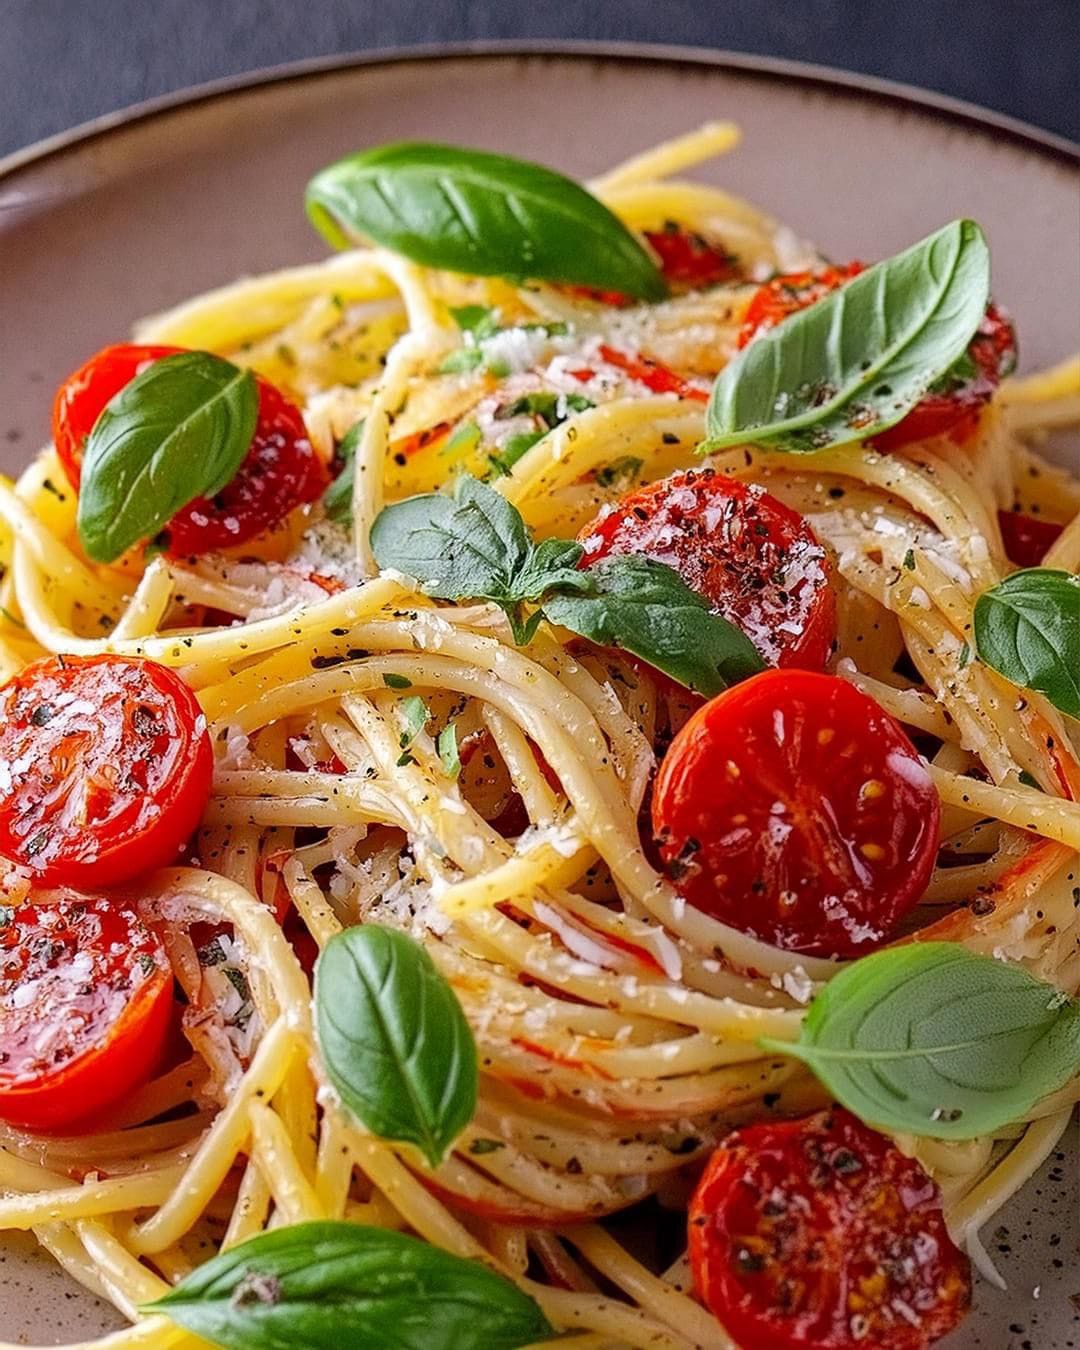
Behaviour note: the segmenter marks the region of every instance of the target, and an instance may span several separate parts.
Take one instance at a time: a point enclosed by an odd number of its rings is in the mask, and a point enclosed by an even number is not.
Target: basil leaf
[[[762,1040],[764,1048],[801,1059],[840,1102],[866,1122],[877,1127],[948,1139],[965,1139],[985,1134],[1025,1115],[1038,1100],[1064,1083],[1080,1068],[1080,1003],[1019,967],[972,953],[957,943],[934,942],[884,950],[850,964],[832,979],[810,1005],[798,1044]]]
[[[498,331],[498,311],[493,308],[474,304],[450,308],[450,313],[460,331],[471,334],[474,341],[478,342],[485,338],[492,336]]]
[[[416,1145],[433,1168],[438,1166],[474,1113],[477,1097],[477,1056],[472,1034],[454,994],[422,947],[402,932],[372,923],[347,929],[330,940],[320,956],[315,973],[315,1007],[318,1045],[329,1077],[346,1107],[373,1133],[388,1140]]]
[[[579,575],[589,579],[593,589],[589,594],[553,596],[545,600],[544,610],[549,620],[602,645],[623,647],[691,689],[710,697],[736,682],[767,668],[751,641],[729,621],[711,612],[704,598],[689,588],[672,568],[649,558],[631,555],[616,555],[599,561]]]
[[[308,184],[305,199],[308,216],[318,231],[336,248],[350,247],[358,236],[371,239],[423,265],[465,273],[575,284],[618,291],[640,299],[661,300],[668,290],[650,255],[612,212],[582,187],[548,168],[496,154],[430,143],[401,142],[350,155],[321,170]]]
[[[974,631],[978,658],[1015,684],[1044,693],[1056,708],[1080,719],[1080,578],[1063,570],[1035,568],[1015,572],[999,584],[979,596],[974,609]]]
[[[868,269],[808,308],[794,314],[749,344],[716,378],[707,408],[705,450],[753,441],[791,451],[808,451],[865,439],[897,423],[963,355],[985,312],[989,291],[989,253],[980,228],[970,220],[958,220],[901,253]]]
[[[590,571],[581,570],[578,565],[584,553],[583,547],[575,541],[547,539],[534,547],[527,561],[518,574],[515,584],[515,594],[520,599],[538,600],[547,590],[556,589],[590,593],[596,584]]]
[[[228,1350],[279,1350],[286,1345],[312,1350],[339,1350],[345,1346],[378,1346],[382,1350],[513,1350],[554,1334],[538,1305],[512,1284],[479,1263],[451,1255],[416,1238],[391,1230],[344,1222],[324,1221],[285,1226],[256,1236],[209,1259],[143,1312],[160,1312],[185,1329]]]
[[[360,419],[350,427],[337,448],[336,455],[342,462],[342,470],[323,492],[322,503],[326,516],[337,524],[350,525],[352,521],[352,501],[355,472],[355,456],[364,428],[366,419]]]
[[[515,508],[497,493],[470,476],[462,475],[455,483],[453,498],[440,494],[417,495],[384,508],[372,525],[370,540],[372,551],[381,568],[391,568],[415,578],[426,594],[445,599],[484,598],[501,603],[515,598],[513,580],[527,559],[532,546],[522,518]]]
[[[253,374],[207,352],[189,351],[156,359],[112,398],[100,414],[87,439],[82,467],[77,516],[78,531],[86,555],[98,562],[111,562],[140,540],[154,535],[180,510],[195,498],[217,494],[232,478],[250,448],[258,417],[258,394]]]
[[[406,730],[402,732],[399,739],[401,747],[405,748],[410,745],[423,728],[429,718],[430,714],[424,701],[418,696],[413,695],[401,701],[400,707],[406,724]]]

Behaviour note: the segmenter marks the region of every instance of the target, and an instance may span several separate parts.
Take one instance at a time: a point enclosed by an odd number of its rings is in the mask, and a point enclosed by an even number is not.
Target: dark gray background
[[[1080,3],[1076,0],[379,0],[39,0],[0,0],[0,154],[105,112],[196,83],[301,58],[390,46],[490,38],[591,38],[691,44],[812,61],[913,83],[991,107],[1076,139],[1080,134],[1077,70],[1080,59]]]

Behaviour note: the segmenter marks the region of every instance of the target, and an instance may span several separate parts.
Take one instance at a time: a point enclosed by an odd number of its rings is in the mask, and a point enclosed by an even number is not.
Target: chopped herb
[[[213,967],[224,963],[227,958],[218,938],[215,937],[197,952],[200,964],[205,967]]]
[[[625,488],[636,480],[644,464],[643,459],[633,456],[623,456],[595,470],[595,480],[600,486]]]
[[[451,779],[456,779],[460,775],[462,767],[459,754],[456,723],[451,722],[439,734],[437,740],[437,749],[444,773]]]
[[[412,687],[412,682],[408,678],[398,674],[388,673],[383,676],[384,684],[389,688],[399,690],[407,689]]]
[[[352,517],[352,501],[355,469],[354,465],[355,455],[364,429],[365,419],[360,419],[349,428],[336,450],[335,457],[342,465],[338,475],[325,491],[322,500],[324,510],[328,518],[338,524],[350,525]]]
[[[458,307],[450,307],[450,313],[460,331],[471,334],[475,342],[491,336],[498,331],[498,313],[496,309],[479,305],[467,305]]]
[[[408,747],[423,728],[430,715],[424,701],[418,696],[411,696],[401,701],[400,709],[406,723],[406,729],[400,734],[399,743],[403,749]]]
[[[474,1155],[478,1156],[494,1152],[505,1147],[504,1141],[487,1138],[476,1138],[469,1146],[469,1152]]]
[[[480,428],[475,422],[469,421],[459,425],[439,452],[440,457],[454,454],[466,454],[474,450],[481,440]]]
[[[247,980],[243,972],[235,966],[224,965],[222,969],[223,974],[241,998],[246,1001],[250,1001],[250,991]]]
[[[904,568],[908,570],[914,570],[915,566],[915,559],[914,550],[910,548],[906,551],[903,561]]]
[[[958,656],[958,667],[963,668],[969,663],[971,655],[970,645],[965,641],[961,647]]]
[[[536,444],[547,434],[543,431],[517,433],[510,436],[501,448],[500,452],[491,454],[489,460],[502,476],[509,476],[514,465]]]
[[[465,346],[457,349],[448,354],[440,363],[437,368],[438,373],[442,374],[463,372],[475,369],[484,361],[483,353],[479,347],[471,346]]]
[[[395,762],[397,767],[403,767],[408,765],[418,763],[410,751],[405,750],[398,758]]]
[[[1038,782],[1027,770],[1022,770],[1019,775],[1019,782],[1024,785],[1036,789],[1041,789]]]
[[[21,629],[25,629],[26,625],[22,622],[9,610],[5,606],[0,606],[0,614],[10,624]]]

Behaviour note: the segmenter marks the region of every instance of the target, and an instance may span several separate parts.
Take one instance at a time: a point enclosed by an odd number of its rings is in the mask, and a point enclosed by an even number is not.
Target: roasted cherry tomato
[[[645,238],[659,259],[663,276],[675,288],[702,289],[735,279],[737,270],[735,258],[710,243],[699,234],[670,221],[661,230],[644,232]]]
[[[0,1118],[20,1125],[55,1130],[99,1111],[148,1079],[161,1056],[171,1021],[173,979],[161,942],[132,909],[114,899],[80,898],[45,904],[28,903],[0,912]]]
[[[774,327],[790,315],[808,307],[845,283],[864,270],[864,264],[856,261],[841,267],[827,266],[815,272],[809,271],[779,275],[759,287],[750,301],[736,345],[742,349],[754,338]]]
[[[998,511],[998,520],[1007,557],[1020,568],[1038,567],[1048,550],[1061,534],[1064,527],[1057,523],[1041,519],[1016,511]]]
[[[231,481],[212,499],[196,498],[176,514],[164,533],[167,552],[175,557],[238,545],[280,522],[294,507],[317,499],[329,482],[328,472],[311,445],[300,410],[272,385],[258,377],[259,413],[251,448]],[[53,438],[59,458],[73,487],[79,486],[85,441],[106,404],[153,361],[185,349],[176,347],[120,344],[103,349],[67,379],[58,392],[53,406]]]
[[[766,671],[729,689],[701,707],[674,738],[658,773],[652,807],[653,826],[663,861],[680,894],[701,911],[779,947],[815,955],[858,956],[876,948],[921,897],[936,858],[940,807],[936,790],[918,754],[898,724],[870,698],[837,676],[799,671]]]
[[[689,1249],[696,1289],[705,1304],[743,1350],[922,1350],[959,1325],[971,1301],[970,1263],[949,1237],[936,1184],[916,1162],[840,1107],[798,1121],[754,1125],[731,1133],[715,1151],[692,1198],[689,1214]]]
[[[138,657],[101,655],[89,657],[52,657],[31,664],[0,689],[0,855],[31,869],[43,884],[89,888],[117,883],[171,861],[198,823],[210,791],[214,758],[205,720],[193,692],[175,671]]]
[[[1012,372],[1016,363],[1016,341],[1013,326],[992,303],[980,328],[968,346],[969,370],[948,378],[948,387],[926,395],[900,422],[872,438],[877,449],[892,450],[917,441],[945,435],[959,444],[970,438],[977,428],[980,411],[1004,376]],[[779,276],[764,284],[751,300],[737,343],[740,348],[793,313],[810,306],[863,271],[864,265],[855,261],[843,267],[826,267],[816,272],[804,272]]]
[[[822,668],[835,638],[835,599],[829,583],[830,567],[824,551],[803,517],[761,488],[723,477],[712,470],[689,470],[638,490],[621,499],[611,512],[598,518],[581,533],[586,565],[612,554],[641,554],[671,566],[719,612],[743,630],[770,664]]]

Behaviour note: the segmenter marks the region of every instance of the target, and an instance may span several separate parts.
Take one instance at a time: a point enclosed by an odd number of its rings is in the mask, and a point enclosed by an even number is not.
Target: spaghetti
[[[659,1275],[603,1220],[648,1198],[685,1209],[688,1171],[737,1125],[817,1109],[824,1091],[797,1061],[764,1053],[757,1038],[797,1039],[806,1005],[837,963],[771,946],[687,904],[643,850],[638,827],[664,727],[678,723],[678,694],[644,665],[547,625],[516,646],[505,613],[491,603],[437,604],[372,559],[369,529],[385,503],[438,488],[462,471],[485,476],[539,538],[573,536],[631,487],[697,464],[709,382],[736,352],[748,305],[762,280],[821,266],[816,253],[748,203],[669,175],[734,145],[737,133],[717,124],[655,149],[597,180],[593,189],[630,228],[661,231],[668,220],[737,256],[732,277],[652,305],[612,304],[566,289],[430,270],[377,247],[229,286],[143,323],[139,342],[209,349],[262,376],[299,403],[321,463],[359,422],[349,532],[309,505],[236,550],[94,564],[79,547],[74,497],[51,446],[13,484],[1,483],[0,674],[7,679],[44,654],[145,656],[180,673],[196,693],[216,755],[212,794],[186,862],[117,889],[161,935],[185,1002],[186,1053],[88,1128],[69,1135],[0,1125],[0,1229],[31,1230],[67,1271],[135,1323],[95,1345],[179,1347],[195,1339],[162,1316],[137,1313],[212,1253],[280,1225],[330,1218],[407,1231],[449,1252],[484,1262],[530,1293],[571,1346],[711,1347],[735,1344],[693,1295],[684,1257]],[[801,457],[750,445],[716,451],[704,462],[723,478],[760,485],[806,519],[834,565],[838,642],[830,667],[920,738],[942,806],[940,857],[905,937],[940,938],[1014,961],[1070,994],[1080,988],[1078,881],[1080,766],[1068,721],[1042,694],[1019,690],[970,654],[974,600],[1010,572],[997,515],[1018,507],[1064,527],[1045,563],[1072,572],[1080,566],[1080,485],[1039,456],[1047,430],[1077,420],[1080,376],[1075,362],[1001,387],[963,443],[931,436],[887,453],[856,443]],[[310,957],[340,930],[375,921],[418,939],[456,994],[475,1036],[482,1070],[476,1116],[439,1167],[364,1131],[328,1090],[311,1023]],[[963,1144],[910,1136],[899,1142],[939,1183],[952,1233],[993,1279],[976,1234],[1056,1144],[1078,1093],[1075,1079],[1024,1121]],[[497,313],[499,328],[482,339],[484,363],[455,369],[464,307]],[[610,354],[643,352],[679,377],[664,393]],[[51,899],[14,865],[3,882],[7,903]],[[451,777],[440,755],[439,731],[454,723],[462,768]],[[411,729],[403,703],[420,693],[426,721]],[[540,395],[557,411],[539,426]]]

